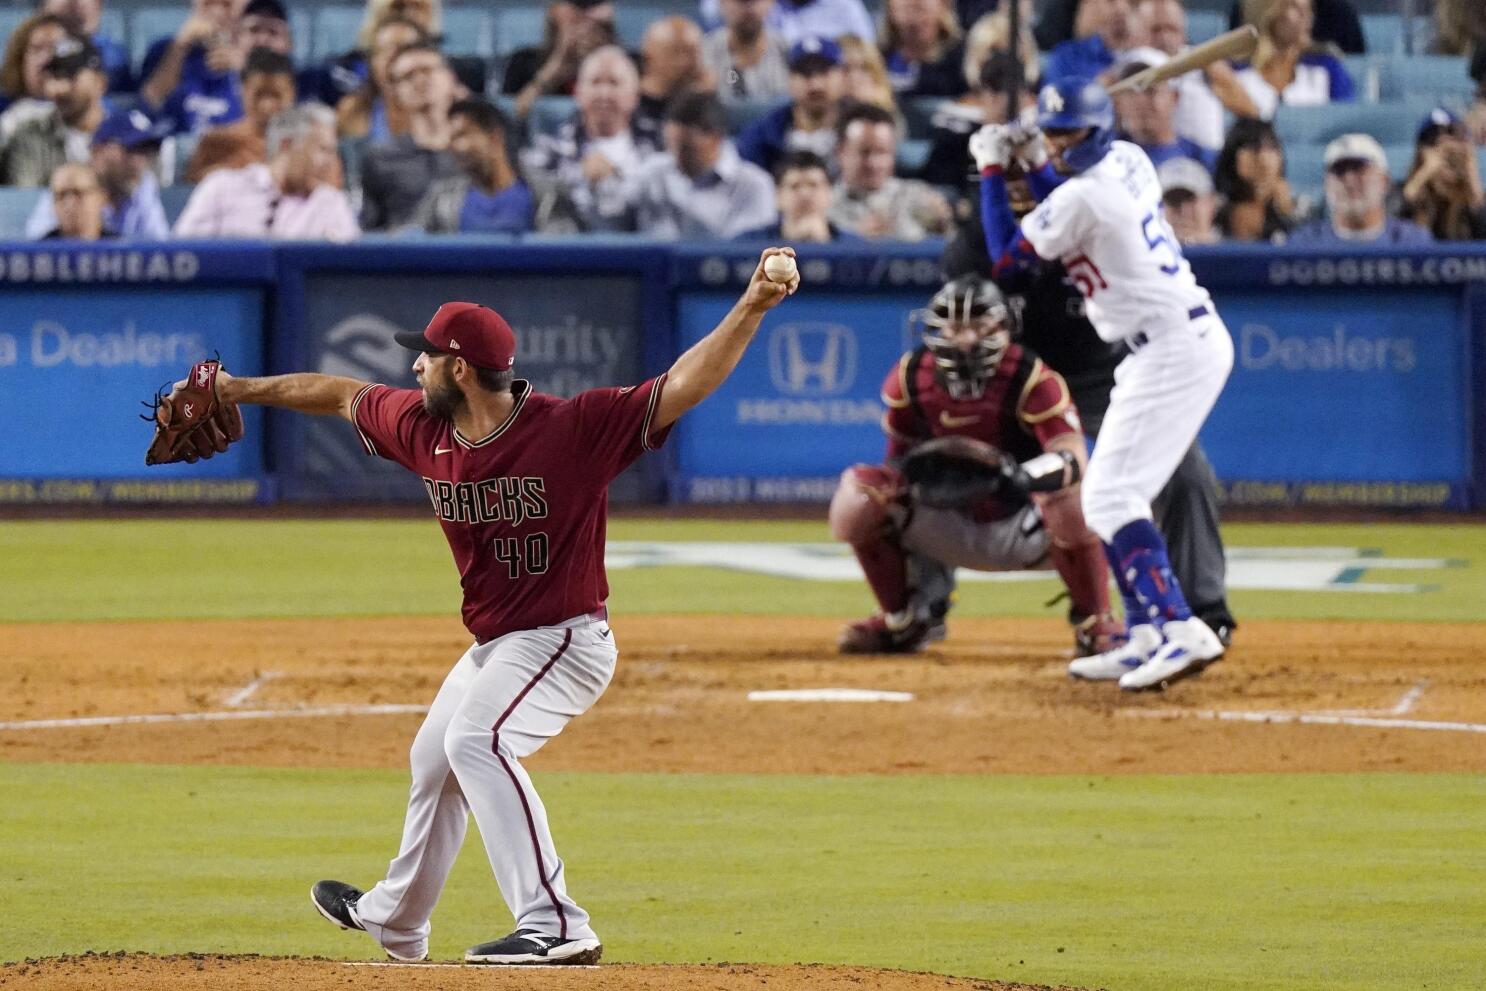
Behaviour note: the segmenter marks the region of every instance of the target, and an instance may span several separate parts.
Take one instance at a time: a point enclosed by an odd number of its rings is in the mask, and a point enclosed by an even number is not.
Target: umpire
[[[1128,353],[1124,344],[1102,341],[1084,314],[1084,300],[1059,263],[1048,262],[1025,276],[1016,276],[1000,281],[1018,318],[1019,340],[1066,379],[1089,439],[1096,440],[1114,383],[1114,370]],[[1226,565],[1219,524],[1215,472],[1196,440],[1153,505],[1154,519],[1166,539],[1173,569],[1195,612],[1228,647],[1236,624],[1226,601]],[[973,272],[989,278],[992,267],[978,210],[970,210],[946,245],[941,261],[947,279]],[[1011,182],[1013,206],[1022,214],[1017,194],[1025,190],[1024,181]],[[1032,200],[1024,195],[1023,201],[1029,210]]]

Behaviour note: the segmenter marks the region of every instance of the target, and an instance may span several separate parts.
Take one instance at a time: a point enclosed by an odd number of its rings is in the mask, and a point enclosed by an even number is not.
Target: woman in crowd
[[[368,44],[367,77],[360,87],[343,98],[336,107],[337,129],[340,137],[384,141],[407,130],[406,121],[396,104],[386,98],[389,86],[388,69],[392,56],[404,46],[425,42],[429,37],[417,23],[404,17],[388,14],[372,33]]]
[[[961,32],[951,0],[887,0],[880,36],[881,47],[891,85],[899,98],[927,96],[959,96],[967,89],[963,74]]]
[[[1312,35],[1314,20],[1312,0],[1244,0],[1246,7],[1254,12],[1253,20],[1260,26],[1260,40],[1251,62],[1237,66],[1237,78],[1264,119],[1272,119],[1280,104],[1294,106],[1318,106],[1355,99],[1355,85],[1340,58],[1331,50],[1314,45]]]
[[[1285,175],[1285,158],[1281,143],[1272,125],[1263,121],[1241,118],[1230,131],[1216,165],[1215,186],[1222,203],[1214,221],[1226,239],[1241,241],[1271,241],[1288,233],[1301,217]]]
[[[836,40],[842,52],[844,83],[844,96],[846,100],[871,104],[898,114],[896,99],[881,53],[873,46],[854,35],[843,35]]]
[[[965,36],[962,64],[963,79],[970,92],[961,97],[961,103],[974,103],[977,98],[974,92],[981,84],[982,67],[993,51],[1010,52],[1009,4],[1004,4],[997,10],[982,17],[973,24]],[[1022,62],[1024,85],[1034,89],[1040,77],[1040,65],[1039,52],[1032,32],[1033,10],[1032,0],[1022,0],[1022,26],[1019,53]]]
[[[1402,188],[1403,205],[1400,215],[1432,232],[1436,240],[1472,240],[1486,238],[1486,196],[1480,178],[1476,151],[1469,138],[1463,121],[1448,109],[1436,108],[1426,119],[1419,132],[1413,164]]]
[[[62,18],[49,14],[36,14],[22,21],[13,32],[7,41],[0,67],[0,109],[8,109],[18,102],[27,101],[42,103],[46,101],[44,67],[54,54],[57,44],[70,35],[68,28]],[[0,138],[9,137],[6,131]]]

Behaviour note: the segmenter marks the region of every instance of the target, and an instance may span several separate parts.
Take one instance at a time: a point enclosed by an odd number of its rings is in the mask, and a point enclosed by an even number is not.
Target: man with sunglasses
[[[1380,244],[1403,247],[1432,243],[1433,238],[1429,232],[1415,224],[1390,215],[1388,208],[1390,178],[1387,160],[1381,145],[1368,134],[1354,133],[1337,138],[1327,146],[1324,157],[1327,216],[1298,228],[1291,233],[1288,243],[1293,246],[1316,247],[1335,247],[1353,244]]]

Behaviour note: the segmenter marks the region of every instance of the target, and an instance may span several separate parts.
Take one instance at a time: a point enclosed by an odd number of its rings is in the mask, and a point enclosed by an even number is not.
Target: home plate
[[[747,696],[748,700],[766,702],[776,701],[789,702],[908,702],[914,700],[914,695],[908,692],[884,691],[849,688],[816,688],[808,689],[750,691]]]

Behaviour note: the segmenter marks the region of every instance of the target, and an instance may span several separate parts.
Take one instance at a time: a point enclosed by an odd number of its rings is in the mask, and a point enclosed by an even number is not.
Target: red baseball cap
[[[482,305],[466,302],[447,302],[440,307],[422,333],[400,332],[394,335],[396,342],[407,348],[426,353],[462,357],[472,366],[502,371],[513,367],[516,344],[514,334],[507,322],[495,311]]]

